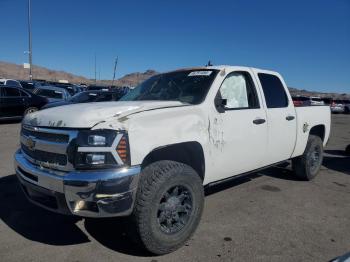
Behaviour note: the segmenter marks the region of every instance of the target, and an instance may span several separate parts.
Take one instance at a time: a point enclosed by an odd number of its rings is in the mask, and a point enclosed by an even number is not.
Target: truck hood
[[[129,115],[145,111],[164,108],[184,106],[189,105],[184,103],[176,101],[122,101],[118,102],[105,102],[87,103],[66,105],[42,110],[26,115],[23,121],[23,124],[28,125],[46,127],[56,127],[79,128],[90,128],[99,123],[107,121],[113,118],[122,118]]]

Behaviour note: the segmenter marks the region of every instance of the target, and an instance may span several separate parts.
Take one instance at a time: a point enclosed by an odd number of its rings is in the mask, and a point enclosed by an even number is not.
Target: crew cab
[[[182,246],[194,232],[201,218],[204,200],[204,187],[291,159],[292,167],[296,176],[303,180],[311,180],[316,176],[322,163],[323,151],[330,135],[330,107],[324,106],[295,108],[283,78],[276,72],[241,66],[210,66],[197,68],[183,69],[153,76],[132,90],[117,102],[86,103],[50,108],[27,115],[22,122],[21,147],[15,154],[15,167],[17,176],[28,199],[34,203],[52,211],[84,217],[105,217],[130,216],[135,238],[149,251],[156,254],[168,253]]]

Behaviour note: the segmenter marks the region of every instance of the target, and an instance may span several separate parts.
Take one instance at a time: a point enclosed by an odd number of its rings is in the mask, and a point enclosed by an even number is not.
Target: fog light
[[[90,153],[86,155],[86,164],[97,165],[105,164],[105,155],[103,154]]]
[[[105,146],[106,144],[106,137],[98,135],[92,135],[88,136],[88,144],[94,146]]]
[[[76,202],[75,201],[74,212],[81,210],[83,210],[85,207],[85,201],[81,200]]]

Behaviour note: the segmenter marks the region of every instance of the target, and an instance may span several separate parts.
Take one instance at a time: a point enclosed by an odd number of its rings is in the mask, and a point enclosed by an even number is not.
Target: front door
[[[267,148],[267,131],[266,112],[262,105],[261,97],[257,91],[256,85],[250,72],[246,71],[235,71],[228,74],[222,83],[219,91],[218,96],[226,101],[223,112],[218,112],[212,121],[211,127],[217,130],[212,142],[216,151],[215,164],[220,172],[215,179],[222,179],[253,170],[264,166],[264,159]]]

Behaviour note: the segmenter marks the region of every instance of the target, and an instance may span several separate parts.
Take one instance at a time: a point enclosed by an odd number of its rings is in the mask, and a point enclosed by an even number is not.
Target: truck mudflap
[[[57,172],[40,167],[28,161],[19,149],[15,154],[15,166],[16,174],[27,198],[33,203],[44,208],[58,213],[75,215],[85,217],[105,217],[126,216],[130,215],[133,209],[140,173],[140,166],[135,166],[123,168],[104,170]]]

